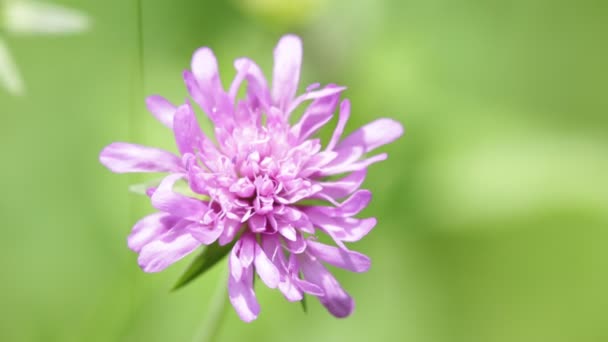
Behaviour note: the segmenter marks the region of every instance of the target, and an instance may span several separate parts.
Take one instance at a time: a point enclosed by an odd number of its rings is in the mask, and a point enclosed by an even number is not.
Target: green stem
[[[220,275],[216,289],[213,295],[206,315],[203,320],[201,327],[194,340],[196,342],[210,342],[215,340],[222,324],[222,319],[224,316],[227,306],[227,284],[226,279],[228,275],[228,268],[225,264],[224,271]]]

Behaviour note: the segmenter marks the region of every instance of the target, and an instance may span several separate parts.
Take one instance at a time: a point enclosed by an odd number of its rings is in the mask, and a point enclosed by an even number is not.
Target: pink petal
[[[146,104],[147,108],[157,119],[160,122],[169,128],[173,128],[173,118],[175,114],[177,107],[161,96],[157,95],[153,95],[146,98]]]
[[[395,120],[383,118],[373,121],[353,132],[336,146],[335,150],[338,151],[344,148],[361,147],[365,153],[369,152],[380,146],[390,143],[400,137],[403,133],[403,128],[401,124]]]
[[[367,171],[364,169],[354,172],[343,178],[336,181],[328,182],[321,182],[319,183],[324,189],[317,195],[321,194],[336,199],[342,198],[349,195],[355,191],[360,187],[364,180],[366,176]]]
[[[332,137],[326,148],[328,150],[332,150],[338,142],[344,130],[346,124],[350,115],[350,107],[351,109],[350,100],[346,99],[342,101],[340,107],[340,111],[337,125],[332,135]]]
[[[292,131],[293,134],[299,137],[299,141],[303,141],[315,133],[332,118],[334,112],[339,100],[340,93],[320,98],[312,102],[306,110],[297,124],[293,126]]]
[[[188,226],[188,230],[192,236],[200,242],[205,245],[209,245],[216,241],[219,237],[223,230],[218,228],[220,227],[214,226],[202,225],[198,223],[194,222]]]
[[[387,159],[387,153],[383,153],[366,159],[354,162],[345,163],[324,168],[319,172],[319,176],[326,176],[345,173],[363,170],[368,167],[368,166],[377,162],[383,161]]]
[[[237,220],[227,219],[228,218],[224,219],[224,228],[219,238],[219,244],[223,246],[227,244],[233,240],[242,224],[241,223],[241,222]]]
[[[328,216],[335,217],[350,217],[356,215],[364,209],[369,203],[371,199],[372,193],[368,190],[357,190],[354,194],[341,204],[337,207],[319,206],[313,206],[309,207],[309,210],[313,210],[321,213]]]
[[[303,295],[302,292],[290,276],[286,276],[283,281],[278,284],[278,288],[287,300],[291,302],[299,301],[303,299]]]
[[[295,232],[295,238],[290,240],[286,238],[285,241],[285,246],[287,250],[293,253],[298,254],[303,253],[306,248],[306,240],[305,240],[300,232]]]
[[[349,217],[330,217],[319,211],[313,208],[306,209],[306,213],[314,225],[331,234],[335,238],[341,241],[352,242],[358,241],[370,232],[375,226],[377,222],[375,218],[360,219]]]
[[[161,235],[155,240],[147,244],[141,249],[138,260],[140,267],[146,272],[158,272],[163,270],[170,265],[178,261],[200,246],[200,242],[191,236],[186,229],[188,221],[182,221],[186,224],[179,223],[168,231]]]
[[[279,41],[274,51],[274,62],[272,86],[272,95],[273,103],[284,112],[286,112],[296,93],[299,81],[302,58],[302,44],[300,38],[294,35],[285,35]]]
[[[143,172],[177,172],[181,171],[181,160],[173,154],[164,150],[135,144],[116,142],[105,147],[100,154],[99,160],[105,166],[113,172],[118,173]]]
[[[253,108],[259,107],[266,108],[270,105],[270,94],[267,82],[262,71],[258,65],[250,59],[244,58],[235,59],[234,65],[237,70],[237,73],[246,70],[244,78],[247,82],[247,95]],[[237,93],[231,89],[231,95],[234,99],[233,93]]]
[[[278,270],[268,257],[264,252],[262,248],[256,243],[255,246],[255,256],[254,263],[256,271],[264,283],[270,288],[276,288],[278,285],[280,279],[280,275]]]
[[[240,240],[242,241],[241,248],[239,252],[239,258],[241,262],[244,267],[249,267],[254,260],[255,256],[255,248],[256,242],[254,234],[244,234]]]
[[[229,258],[229,272],[232,279],[233,277],[236,281],[240,281],[243,273],[244,268],[238,256],[240,252],[242,244],[242,240],[238,240],[235,244],[231,250]]]
[[[295,228],[293,226],[289,225],[280,225],[279,230],[280,234],[288,240],[293,241],[297,240],[296,232]]]
[[[203,202],[197,199],[188,197],[173,191],[173,187],[176,181],[184,176],[180,174],[171,174],[163,179],[163,180],[151,197],[151,203],[158,210],[170,213],[175,216],[186,218],[196,221],[208,210],[207,205]]]
[[[194,112],[190,104],[188,103],[180,106],[176,111],[173,123],[173,127],[176,143],[179,150],[182,155],[189,153],[193,154],[201,148],[205,139]]]
[[[228,284],[229,296],[230,301],[240,318],[245,322],[250,322],[256,319],[260,311],[260,307],[253,290],[253,273],[252,266],[244,269],[239,281],[238,281],[230,275],[229,276]]]
[[[266,231],[267,221],[266,216],[264,215],[254,215],[249,218],[248,224],[252,232],[257,233],[263,232]]]
[[[217,99],[224,91],[221,82],[219,74],[217,61],[211,49],[204,47],[198,49],[193,55],[191,64],[191,68],[200,90],[199,106],[211,117],[214,115],[217,110],[216,105]]]
[[[369,257],[357,252],[343,249],[308,240],[306,245],[308,245],[307,252],[314,256],[318,259],[322,261],[337,267],[349,270],[353,272],[365,272],[369,269],[371,261],[370,261]]]
[[[341,318],[349,316],[354,309],[354,302],[348,293],[344,291],[338,282],[324,266],[306,253],[299,255],[300,264],[300,268],[306,280],[320,287],[323,291],[324,295],[318,297],[319,301],[325,306],[330,313],[336,317]]]
[[[291,102],[287,111],[288,115],[292,112],[303,102],[309,100],[314,100],[332,96],[337,95],[346,89],[346,87],[334,85],[335,84],[330,84],[322,89],[313,91],[307,92],[299,96]]]
[[[138,253],[144,246],[152,241],[157,239],[175,225],[180,219],[179,218],[166,213],[159,212],[147,216],[138,221],[134,226],[128,238],[128,245],[130,249]]]
[[[312,283],[302,279],[296,278],[294,278],[293,281],[296,286],[302,291],[308,294],[316,296],[323,296],[325,295],[324,290],[320,287]]]

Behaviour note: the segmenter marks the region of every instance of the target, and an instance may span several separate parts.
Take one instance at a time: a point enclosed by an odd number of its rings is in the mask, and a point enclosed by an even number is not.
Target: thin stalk
[[[213,295],[206,315],[204,318],[199,331],[193,341],[196,342],[212,342],[216,339],[222,324],[222,318],[224,317],[227,306],[227,283],[226,279],[228,275],[228,268],[225,264],[224,270],[220,275],[216,289]]]

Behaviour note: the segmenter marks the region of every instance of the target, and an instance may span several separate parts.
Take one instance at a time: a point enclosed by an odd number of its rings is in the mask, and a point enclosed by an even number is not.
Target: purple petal
[[[337,95],[339,98],[339,94],[346,89],[346,87],[334,85],[335,84],[330,84],[322,89],[313,91],[307,92],[299,96],[294,100],[290,104],[287,113],[291,113],[303,102],[309,100],[314,100],[332,96]]]
[[[325,168],[319,172],[319,176],[326,176],[345,173],[363,170],[368,167],[368,166],[377,162],[384,161],[388,157],[386,153],[381,153],[383,154],[376,155],[366,159],[355,162],[341,163],[343,164],[329,166]]]
[[[236,281],[240,281],[244,268],[238,256],[240,252],[242,244],[242,240],[238,240],[235,244],[231,250],[229,258],[229,272],[232,279],[233,277]]]
[[[315,133],[332,118],[334,112],[339,100],[339,94],[332,95],[317,99],[311,103],[302,116],[299,122],[293,126],[292,131],[293,134],[299,137],[299,141],[303,141]]]
[[[181,219],[166,213],[159,212],[147,216],[138,221],[134,226],[128,238],[128,245],[130,249],[138,253],[147,244],[157,239],[175,225],[175,224]]]
[[[213,108],[216,104],[216,98],[218,94],[224,92],[221,82],[219,74],[217,61],[211,49],[204,47],[198,49],[193,55],[191,64],[191,68],[200,90],[200,95],[199,104],[208,115],[212,116],[215,112]]]
[[[199,219],[208,209],[206,204],[200,200],[182,195],[173,191],[173,187],[176,181],[184,176],[180,174],[172,174],[166,177],[165,177],[152,196],[151,201],[152,205],[158,210],[170,213],[175,216],[184,218],[188,218],[195,221]]]
[[[292,241],[296,241],[297,237],[295,228],[293,226],[289,225],[283,225],[279,227],[279,230],[280,234],[288,240]]]
[[[339,115],[338,122],[334,131],[331,139],[327,146],[326,150],[333,150],[333,149],[340,139],[345,127],[350,115],[350,109],[351,107],[349,99],[345,99],[340,106],[340,111]]]
[[[302,279],[296,278],[294,278],[293,281],[298,287],[302,291],[308,294],[316,296],[324,296],[324,290],[320,287],[312,283]]]
[[[100,154],[99,160],[105,166],[113,172],[118,173],[143,172],[181,172],[181,160],[173,154],[164,150],[135,144],[116,142],[105,147]]]
[[[343,140],[336,146],[335,150],[338,151],[344,148],[361,147],[365,153],[369,152],[380,146],[390,143],[400,137],[403,133],[403,128],[400,123],[391,119],[382,118],[374,121],[358,129]]]
[[[280,278],[279,270],[277,268],[271,261],[260,246],[256,242],[255,247],[255,256],[254,263],[256,271],[264,283],[270,288],[277,288]]]
[[[219,238],[219,244],[223,246],[227,244],[233,240],[242,224],[241,223],[240,221],[236,220],[228,219],[224,219],[224,228]]]
[[[248,84],[247,87],[247,91],[248,99],[250,100],[253,107],[263,106],[261,108],[267,108],[270,103],[270,94],[267,82],[261,69],[254,61],[246,58],[240,58],[234,61],[234,65],[237,70],[237,73],[241,72],[245,70],[245,74],[244,77]],[[234,98],[232,94],[237,92],[231,89],[231,96]]]
[[[203,141],[205,138],[202,132],[193,110],[190,104],[188,103],[180,106],[176,111],[173,123],[173,127],[176,143],[179,150],[182,155],[189,153],[193,154],[202,147]]]
[[[287,250],[293,253],[298,254],[303,253],[306,248],[306,240],[305,240],[300,232],[295,232],[295,239],[290,240],[286,238],[285,241],[285,246]]]
[[[302,292],[290,276],[286,276],[283,281],[278,284],[278,288],[287,300],[291,302],[299,301],[303,299],[303,295]]]
[[[239,258],[241,262],[244,267],[249,267],[254,260],[255,256],[255,248],[256,242],[254,234],[244,234],[241,238],[241,248],[239,252]]]
[[[195,222],[188,226],[188,230],[192,236],[200,242],[205,245],[209,245],[216,241],[219,237],[223,230],[216,226],[202,225]]]
[[[308,240],[306,245],[308,245],[307,252],[322,261],[337,267],[349,270],[353,272],[365,272],[369,269],[371,261],[370,261],[369,257],[357,252],[343,249]]]
[[[345,177],[339,180],[331,182],[322,182],[318,183],[324,188],[319,194],[321,194],[336,199],[342,198],[347,196],[355,191],[360,187],[364,180],[366,176],[367,171],[364,169],[352,173]]]
[[[146,272],[157,272],[161,271],[170,265],[178,261],[200,246],[200,242],[191,236],[186,229],[188,221],[183,220],[168,231],[161,235],[155,240],[147,244],[141,249],[138,260],[140,267]],[[181,224],[183,222],[186,224]]]
[[[372,195],[369,190],[357,190],[352,196],[335,208],[326,206],[312,206],[308,209],[317,211],[325,215],[333,217],[350,217],[356,215],[366,207],[369,203],[371,199]]]
[[[377,222],[375,218],[370,218],[360,219],[349,217],[330,217],[314,208],[307,208],[306,213],[314,225],[319,227],[328,233],[333,237],[341,241],[352,242],[358,241],[370,232],[375,226]]]
[[[260,311],[260,307],[253,290],[253,273],[252,266],[244,269],[239,282],[231,276],[229,276],[228,284],[229,296],[230,301],[240,318],[245,322],[250,322],[256,319]]]
[[[274,62],[272,88],[272,95],[273,103],[284,112],[286,112],[296,93],[299,81],[302,56],[302,44],[300,38],[294,35],[285,35],[279,41],[274,51]]]
[[[266,229],[267,224],[267,220],[265,215],[254,215],[249,219],[248,223],[250,228],[252,232],[257,233],[264,232]]]
[[[157,119],[160,122],[169,128],[173,128],[173,118],[175,114],[177,107],[161,96],[157,95],[153,95],[146,98],[146,104],[147,108]]]
[[[318,297],[319,301],[325,306],[330,313],[336,317],[341,318],[349,316],[354,309],[354,302],[348,293],[342,289],[339,283],[323,265],[306,253],[299,255],[300,267],[305,279],[323,289],[324,295]]]

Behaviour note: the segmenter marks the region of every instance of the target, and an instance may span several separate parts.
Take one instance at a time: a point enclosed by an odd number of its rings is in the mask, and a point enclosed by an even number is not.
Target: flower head
[[[371,263],[367,256],[348,249],[344,243],[358,241],[376,225],[375,218],[354,218],[371,200],[371,191],[359,189],[370,164],[386,159],[386,153],[368,157],[367,153],[398,138],[403,132],[402,125],[390,119],[379,119],[360,128],[344,138],[342,134],[350,113],[349,100],[339,102],[340,93],[346,88],[334,85],[308,87],[304,94],[297,96],[302,54],[301,40],[289,34],[281,38],[275,50],[271,89],[260,68],[251,60],[244,58],[235,60],[236,75],[227,92],[222,86],[215,57],[209,48],[201,48],[194,53],[191,69],[183,74],[191,98],[207,115],[214,125],[215,142],[202,132],[190,102],[175,106],[160,96],[150,96],[146,105],[159,121],[173,130],[180,157],[160,149],[125,143],[112,143],[101,152],[100,162],[114,172],[168,172],[157,187],[148,189],[152,205],[160,211],[137,222],[128,240],[129,247],[139,254],[139,263],[145,272],[158,272],[187,255],[202,245],[235,243],[229,255],[229,298],[242,320],[253,321],[261,311],[253,289],[254,272],[269,288],[278,288],[289,301],[300,301],[305,293],[315,296],[336,317],[347,317],[354,309],[354,301],[325,267],[324,263],[356,272],[365,272]],[[336,127],[328,144],[324,147],[314,134],[331,119],[339,104],[339,115]],[[311,101],[295,125],[290,125],[289,118],[296,108],[307,101]],[[183,179],[197,196],[188,196],[174,190],[174,184]],[[315,241],[318,233],[328,234],[337,247]],[[240,100],[236,94],[243,82],[247,82],[246,95]]]

